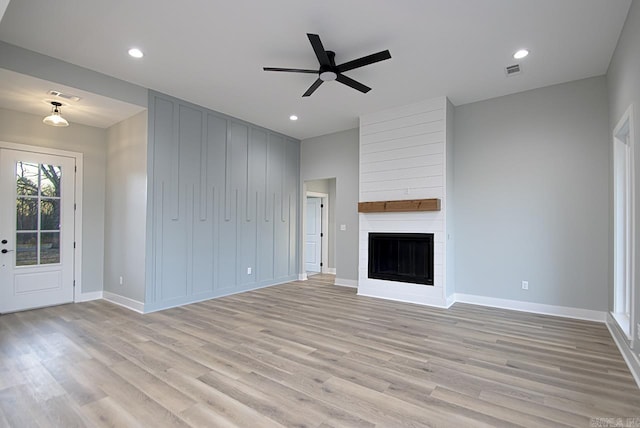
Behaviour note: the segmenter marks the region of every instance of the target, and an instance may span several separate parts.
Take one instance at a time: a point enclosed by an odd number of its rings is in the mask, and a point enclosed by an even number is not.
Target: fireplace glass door
[[[429,285],[433,285],[434,273],[434,235],[430,233],[369,233],[369,261],[368,274],[369,278],[385,280]]]

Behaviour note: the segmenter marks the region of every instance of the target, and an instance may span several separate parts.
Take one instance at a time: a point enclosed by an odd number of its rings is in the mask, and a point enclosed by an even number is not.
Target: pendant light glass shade
[[[51,126],[60,127],[65,127],[69,126],[68,121],[62,117],[59,108],[62,104],[58,102],[51,102],[53,107],[51,115],[48,116],[43,119],[43,123]]]

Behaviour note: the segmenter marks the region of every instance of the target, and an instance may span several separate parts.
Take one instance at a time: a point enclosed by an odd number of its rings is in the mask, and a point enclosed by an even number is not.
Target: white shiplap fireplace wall
[[[450,199],[452,187],[451,143],[452,105],[445,97],[441,97],[360,117],[360,202],[433,198],[441,198],[441,211],[394,213],[359,213],[359,269],[358,294],[420,304],[447,307],[453,303],[453,249]],[[368,232],[411,233],[434,233],[434,286],[381,280],[368,278]]]

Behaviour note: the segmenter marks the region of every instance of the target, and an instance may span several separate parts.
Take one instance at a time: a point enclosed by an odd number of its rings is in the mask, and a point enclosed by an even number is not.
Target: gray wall
[[[456,250],[456,292],[461,293],[604,311],[608,309],[607,285],[609,281],[608,252],[609,208],[609,141],[606,79],[601,76],[461,106],[456,109],[454,123],[454,163]],[[529,280],[529,291],[521,290],[521,280]]]
[[[147,107],[148,93],[146,88],[91,70],[48,56],[0,41],[0,67],[9,70],[45,80],[55,82],[140,106]]]
[[[303,140],[301,144],[301,181],[331,178],[336,178],[335,222],[336,226],[335,242],[336,278],[357,281],[358,277],[358,215],[357,206],[359,194],[358,189],[359,174],[358,170],[359,160],[359,129],[354,129]],[[348,227],[346,231],[339,230],[342,223]],[[299,266],[300,272],[304,272],[304,266]]]
[[[324,179],[320,180],[313,180],[305,182],[307,191],[310,191],[322,193],[329,193],[329,179]]]
[[[0,140],[8,142],[83,153],[84,169],[83,181],[82,266],[82,289],[84,293],[103,290],[105,179],[106,155],[106,130],[73,123],[67,128],[55,128],[42,124],[42,117],[0,108]]]
[[[145,311],[155,310],[297,279],[299,223],[298,219],[300,142],[296,140],[161,94],[151,93],[149,103],[149,176],[147,234],[147,266]],[[251,266],[252,274],[246,272]]]
[[[304,182],[307,191],[311,191],[328,194],[328,204],[329,208],[327,226],[329,230],[327,236],[328,254],[327,267],[330,268],[335,269],[335,237],[337,232],[335,220],[335,205],[336,201],[335,197],[336,189],[336,181],[334,177],[330,179],[314,180]]]
[[[107,129],[107,152],[105,222],[105,257],[104,290],[141,302],[144,302],[145,286],[145,267],[147,164],[147,112],[144,111]],[[123,277],[123,284],[118,280]]]
[[[612,146],[613,129],[630,104],[634,104],[634,116],[633,120],[635,128],[634,144],[635,180],[635,199],[636,203],[635,214],[635,222],[636,228],[633,243],[635,250],[635,266],[640,268],[640,186],[638,182],[640,175],[640,39],[640,2],[634,0],[632,4],[610,65],[607,76],[609,93],[610,126],[608,136],[609,145]],[[636,322],[640,321],[640,288],[638,278],[640,274],[636,267],[635,276],[632,282],[635,287],[635,301],[633,310],[636,315]],[[613,268],[608,280],[609,288],[610,304],[608,309],[613,310]],[[640,342],[636,341],[636,353],[640,353]],[[613,263],[613,250],[610,254],[610,263]],[[613,243],[611,239],[609,247],[613,248]],[[609,206],[613,207],[612,199]],[[637,331],[633,336],[637,337]]]

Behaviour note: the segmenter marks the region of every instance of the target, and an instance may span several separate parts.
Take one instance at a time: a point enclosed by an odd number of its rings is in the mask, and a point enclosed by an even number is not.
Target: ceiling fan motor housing
[[[363,93],[367,93],[371,88],[344,75],[344,72],[392,58],[388,50],[383,51],[360,58],[338,65],[335,64],[335,52],[331,51],[325,50],[318,35],[308,33],[307,35],[318,60],[320,66],[318,70],[264,67],[264,71],[292,72],[297,73],[317,73],[318,77],[316,80],[303,95],[303,97],[309,97],[323,82],[336,80],[339,82]]]

